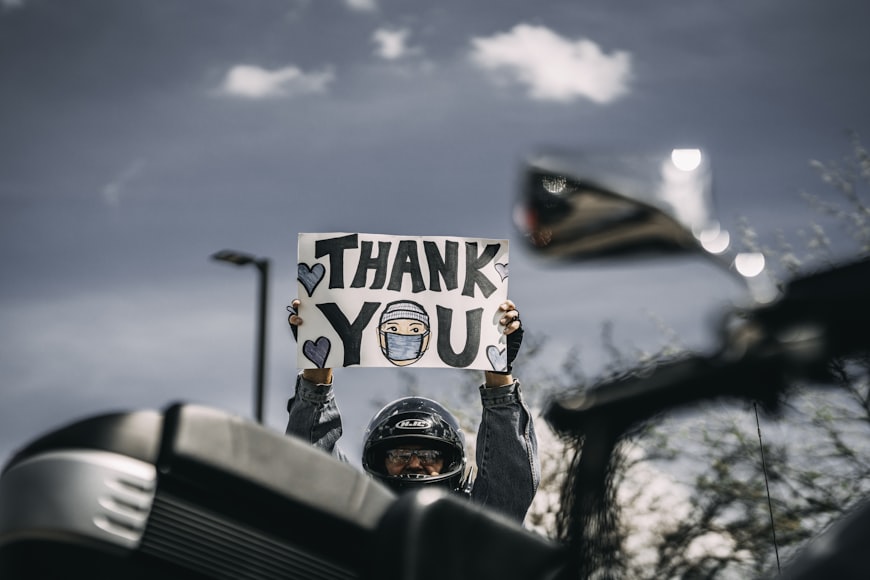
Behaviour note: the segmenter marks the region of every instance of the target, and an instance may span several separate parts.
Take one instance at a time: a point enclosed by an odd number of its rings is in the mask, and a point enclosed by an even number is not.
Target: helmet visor
[[[426,467],[435,466],[443,462],[443,455],[441,451],[434,449],[414,449],[398,448],[387,450],[385,458],[386,464],[397,467],[403,467],[409,464],[415,457],[421,465]]]

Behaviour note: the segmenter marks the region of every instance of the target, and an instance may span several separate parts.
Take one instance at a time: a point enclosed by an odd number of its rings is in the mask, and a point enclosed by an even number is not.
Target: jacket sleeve
[[[294,396],[287,402],[288,418],[286,434],[298,437],[327,452],[334,455],[344,461],[348,460],[337,444],[342,434],[342,424],[340,412],[335,399],[332,385],[321,385],[305,380],[300,372],[297,377]]]
[[[476,457],[478,473],[471,492],[472,501],[500,512],[519,521],[523,520],[536,492],[540,477],[540,466],[535,431],[531,415],[523,400],[519,382],[493,388],[480,387],[483,413],[477,437]]]

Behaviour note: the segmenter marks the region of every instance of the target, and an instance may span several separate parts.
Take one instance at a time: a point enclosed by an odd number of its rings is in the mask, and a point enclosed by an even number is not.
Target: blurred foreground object
[[[510,577],[552,579],[562,563],[561,550],[552,543],[523,529],[519,524],[436,489],[399,497],[354,467],[314,448],[306,441],[266,429],[252,421],[206,407],[175,403],[163,412],[141,411],[94,416],[52,431],[30,443],[9,460],[0,476],[0,577],[5,580],[86,578],[90,580],[129,579],[193,580],[342,579],[441,579],[447,569],[452,579],[499,580]]]
[[[680,254],[699,254],[721,266],[744,284],[756,302],[768,302],[775,297],[775,291],[765,271],[763,255],[753,253],[732,253],[730,234],[721,227],[714,214],[712,174],[708,158],[701,149],[674,149],[659,153],[623,153],[610,155],[597,152],[546,152],[530,157],[524,169],[519,202],[515,208],[514,221],[532,253],[551,260],[579,261]]]

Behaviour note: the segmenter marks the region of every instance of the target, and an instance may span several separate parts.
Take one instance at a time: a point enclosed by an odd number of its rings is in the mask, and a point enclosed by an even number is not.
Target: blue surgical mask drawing
[[[424,350],[424,338],[428,338],[428,331],[422,335],[407,335],[389,332],[383,333],[386,347],[385,356],[392,361],[406,361],[411,360],[415,361],[422,357]]]
[[[385,357],[393,364],[399,366],[407,366],[420,360],[428,348],[430,339],[429,318],[422,306],[412,301],[403,300],[389,303],[385,308],[381,315],[378,331],[381,350]]]

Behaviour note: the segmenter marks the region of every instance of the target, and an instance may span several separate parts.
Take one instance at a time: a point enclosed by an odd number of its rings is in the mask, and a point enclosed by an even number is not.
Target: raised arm
[[[331,367],[322,369],[305,369],[297,375],[294,396],[289,399],[287,404],[288,418],[286,434],[300,437],[315,446],[346,460],[337,443],[342,434],[342,424],[340,412],[336,403],[332,386],[333,376]],[[290,313],[288,320],[295,333],[295,327],[303,323],[299,313],[301,302],[295,298],[288,309]]]
[[[507,336],[507,371],[503,373],[485,372],[485,381],[480,390],[483,411],[477,438],[476,460],[479,472],[471,493],[472,501],[491,508],[519,521],[523,520],[536,492],[540,477],[540,466],[534,425],[531,414],[523,399],[520,384],[511,374],[511,365],[519,352],[524,331],[514,302],[507,301],[500,306],[504,314],[500,321]]]

